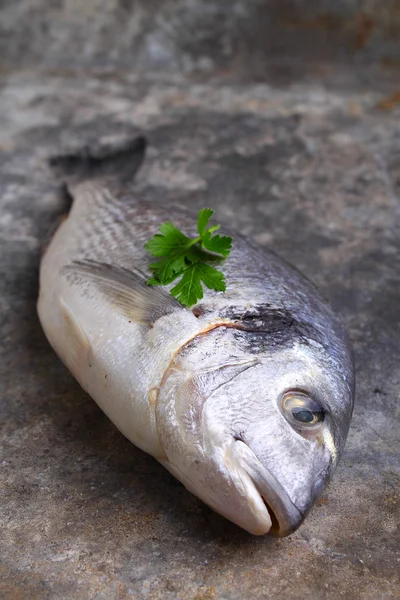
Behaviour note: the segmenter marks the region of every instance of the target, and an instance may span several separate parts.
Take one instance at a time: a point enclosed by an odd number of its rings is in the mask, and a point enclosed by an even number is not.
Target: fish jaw
[[[175,465],[165,460],[160,460],[161,464],[175,477],[183,483],[186,488],[219,514],[253,535],[264,535],[270,532],[273,525],[270,512],[263,498],[258,491],[253,481],[246,471],[238,465],[233,465],[231,456],[226,455],[227,459],[225,467],[221,465],[213,469],[209,463],[207,473],[202,473],[197,469],[191,469],[190,477]],[[224,474],[225,486],[221,487],[221,475]]]
[[[184,471],[167,460],[160,460],[161,464],[173,475],[184,484],[187,489],[220,514],[243,529],[254,535],[262,535],[269,534],[274,536],[283,537],[293,533],[301,524],[304,518],[302,514],[293,503],[283,488],[268,470],[260,463],[247,445],[240,441],[233,440],[223,452],[216,452],[212,463],[208,461],[207,470],[198,469],[198,464]]]
[[[268,511],[272,523],[268,533],[278,537],[284,537],[291,534],[300,526],[305,517],[292,501],[281,484],[276,479],[262,464],[257,458],[247,444],[237,439],[231,448],[232,459],[238,464],[250,479],[261,498]]]

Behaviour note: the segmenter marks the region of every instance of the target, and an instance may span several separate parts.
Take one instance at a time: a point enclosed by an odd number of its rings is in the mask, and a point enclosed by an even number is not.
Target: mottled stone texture
[[[400,343],[400,169],[398,3],[394,1],[222,1],[4,0],[0,3],[0,174],[0,405],[1,409],[0,466],[0,599],[124,600],[129,598],[198,600],[255,598],[335,600],[339,598],[370,600],[400,598],[399,469]],[[271,247],[313,279],[330,299],[348,327],[355,351],[358,386],[357,402],[346,451],[333,482],[298,532],[286,539],[253,538],[213,513],[154,461],[127,442],[76,383],[48,346],[36,317],[37,273],[41,248],[64,209],[65,199],[46,166],[46,158],[59,150],[110,142],[142,130],[149,138],[148,158],[138,177],[139,188],[162,201],[179,200],[197,207],[213,205],[221,217],[261,244]]]
[[[0,5],[0,60],[6,64],[30,64],[39,61],[49,66],[75,66],[81,68],[109,65],[147,71],[161,70],[165,72],[208,77],[213,73],[220,78],[247,81],[265,81],[266,77],[282,84],[291,80],[318,76],[328,81],[339,66],[350,85],[355,73],[348,72],[349,66],[368,67],[356,76],[359,80],[373,82],[379,68],[389,79],[399,64],[400,0],[1,0]]]

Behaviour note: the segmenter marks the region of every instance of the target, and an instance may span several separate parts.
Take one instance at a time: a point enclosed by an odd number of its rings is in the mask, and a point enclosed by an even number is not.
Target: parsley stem
[[[198,243],[202,241],[202,236],[200,236],[190,241],[186,246],[186,248],[189,248]]]

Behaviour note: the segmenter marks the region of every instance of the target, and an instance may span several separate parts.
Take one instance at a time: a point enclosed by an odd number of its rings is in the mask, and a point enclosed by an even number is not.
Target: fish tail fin
[[[49,165],[57,177],[63,180],[69,188],[86,180],[100,179],[124,181],[132,180],[142,164],[145,155],[146,145],[146,140],[144,136],[138,136],[116,146],[104,146],[97,149],[83,148],[80,152],[56,156],[49,159]]]

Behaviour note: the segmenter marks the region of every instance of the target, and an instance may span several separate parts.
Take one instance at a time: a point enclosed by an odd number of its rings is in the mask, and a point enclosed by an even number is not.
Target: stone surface
[[[0,5],[0,60],[5,65],[31,65],[40,62],[50,67],[78,68],[115,67],[145,71],[160,71],[204,78],[214,75],[219,79],[264,82],[266,78],[284,85],[294,79],[324,79],[328,84],[333,75],[351,85],[356,81],[374,85],[376,76],[391,80],[399,68],[400,9],[398,0],[242,0],[83,0],[1,0]]]
[[[0,463],[0,599],[183,599],[197,600],[257,598],[285,599],[394,599],[400,596],[399,472],[400,328],[400,129],[394,41],[397,13],[389,3],[369,27],[366,15],[379,14],[375,2],[351,2],[310,4],[303,14],[300,2],[282,3],[290,13],[294,30],[302,13],[304,31],[294,35],[292,54],[277,45],[278,31],[268,43],[260,31],[261,14],[273,31],[278,3],[246,2],[121,2],[105,1],[45,3],[40,0],[0,3],[0,21],[3,69],[0,75],[0,406],[1,410]],[[262,244],[273,248],[316,282],[348,326],[355,352],[358,388],[356,408],[345,454],[331,484],[299,531],[287,539],[253,538],[206,508],[151,458],[128,443],[72,378],[48,346],[36,317],[37,277],[41,248],[64,209],[64,199],[45,162],[48,156],[65,149],[108,142],[141,130],[148,136],[150,147],[138,180],[148,193],[166,202],[177,199],[198,208],[211,203],[222,218]],[[183,24],[170,47],[165,27],[179,18]],[[282,41],[290,37],[282,24]],[[316,56],[310,54],[314,34]]]

